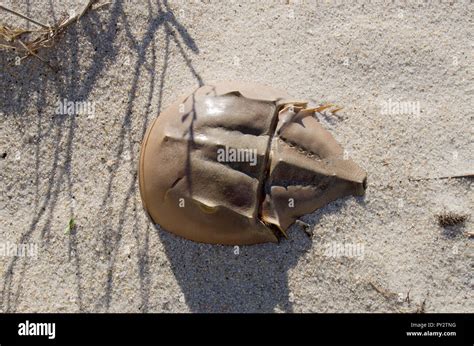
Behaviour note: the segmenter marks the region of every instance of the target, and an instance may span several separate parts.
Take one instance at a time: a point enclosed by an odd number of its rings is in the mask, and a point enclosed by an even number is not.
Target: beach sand
[[[39,53],[58,70],[57,74],[34,57],[14,66],[15,54],[0,52],[0,241],[4,247],[30,244],[33,256],[0,256],[0,312],[464,312],[474,312],[472,242],[474,193],[471,179],[439,179],[412,181],[410,177],[436,177],[473,173],[473,4],[468,1],[437,2],[361,1],[347,3],[324,1],[172,1],[168,2],[116,1],[87,13],[66,31],[55,47]],[[298,225],[289,228],[289,239],[273,244],[235,247],[198,244],[167,233],[152,224],[142,208],[137,177],[140,144],[146,129],[159,113],[187,90],[212,80],[238,80],[259,82],[282,89],[299,98],[340,105],[340,117],[321,118],[321,122],[346,149],[346,154],[369,173],[366,198],[346,197],[302,218],[314,233],[310,238]],[[64,11],[82,8],[80,1],[7,1],[3,4],[44,22],[58,21]],[[472,216],[462,226],[447,230],[439,226],[435,216],[445,210]],[[56,114],[59,103],[72,101],[83,107],[81,114]],[[1,12],[1,23],[28,26],[26,21]],[[71,219],[76,223],[71,231],[68,226]]]

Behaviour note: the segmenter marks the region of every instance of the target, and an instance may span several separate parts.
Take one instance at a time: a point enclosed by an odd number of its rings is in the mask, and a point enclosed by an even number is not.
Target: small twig
[[[2,5],[0,5],[0,9],[2,9],[10,13],[27,20],[43,28],[47,29],[50,27],[37,21],[22,14],[8,8]]]
[[[39,56],[34,52],[26,45],[25,44],[23,41],[18,39],[18,42],[22,45],[24,49],[28,51],[28,53],[34,56],[40,60],[41,61],[45,63],[47,62],[42,58]]]
[[[28,53],[32,55],[48,66],[53,72],[57,72],[57,70],[51,66],[49,62],[42,58],[34,52],[20,40],[17,41],[28,51]],[[24,58],[26,58],[25,56]]]
[[[406,302],[410,305],[411,302],[410,297],[410,289],[409,289],[406,296],[405,301]]]
[[[387,299],[391,299],[397,296],[396,294],[385,289],[381,287],[379,287],[371,281],[369,281],[369,283],[373,289],[383,296]]]
[[[85,4],[77,14],[75,13],[64,19],[64,18],[51,26],[47,26],[23,15],[17,12],[0,5],[0,9],[3,9],[11,13],[26,19],[42,27],[41,29],[32,30],[12,29],[6,26],[0,25],[0,48],[2,49],[15,50],[25,55],[20,57],[20,61],[31,56],[35,57],[49,66],[53,71],[57,72],[57,69],[53,68],[49,62],[39,56],[38,52],[43,48],[49,48],[53,46],[56,40],[66,29],[71,24],[78,21],[97,0],[85,0]],[[32,39],[22,41],[20,38],[25,33],[33,33],[35,37]]]
[[[460,174],[444,176],[434,177],[409,177],[408,180],[410,181],[414,181],[433,180],[443,179],[458,178],[472,178],[474,177],[474,173],[468,173],[464,174]]]
[[[426,301],[426,297],[417,309],[415,313],[425,313]]]
[[[16,47],[9,45],[1,44],[0,42],[0,48],[15,50],[16,50]]]
[[[88,0],[86,4],[79,13],[77,16],[77,14],[72,16],[66,20],[62,25],[61,23],[61,27],[66,27],[71,24],[71,23],[80,19],[94,2],[96,2],[96,0]]]
[[[93,7],[93,10],[97,10],[107,5],[110,5],[111,3],[112,2],[108,2],[100,4],[97,6]]]
[[[77,18],[78,21],[92,5],[92,4],[97,1],[95,0],[89,0],[82,10]]]

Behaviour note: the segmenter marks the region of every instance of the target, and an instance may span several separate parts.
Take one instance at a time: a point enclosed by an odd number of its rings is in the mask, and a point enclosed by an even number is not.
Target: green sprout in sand
[[[66,228],[65,229],[65,234],[69,234],[74,230],[76,226],[76,223],[74,219],[75,218],[71,218],[69,221],[69,222]]]

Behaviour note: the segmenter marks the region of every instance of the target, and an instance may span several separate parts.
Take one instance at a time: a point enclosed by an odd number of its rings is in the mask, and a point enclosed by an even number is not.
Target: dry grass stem
[[[13,28],[6,25],[0,24],[0,49],[14,51],[18,54],[13,64],[18,65],[25,59],[31,56],[35,57],[54,70],[54,69],[45,59],[38,55],[40,49],[53,47],[59,36],[65,31],[67,27],[81,18],[91,7],[97,0],[87,0],[86,4],[82,7],[78,14],[69,15],[62,18],[55,24],[51,26],[45,25],[34,19],[28,17],[18,12],[0,5],[0,9],[8,12],[14,15],[27,20],[39,26],[39,29],[33,29],[29,30],[21,28]]]

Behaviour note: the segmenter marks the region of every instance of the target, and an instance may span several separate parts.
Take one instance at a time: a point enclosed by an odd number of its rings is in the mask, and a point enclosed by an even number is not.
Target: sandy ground
[[[473,231],[472,213],[474,198],[471,179],[408,181],[408,177],[433,177],[473,172],[473,4],[468,1],[433,3],[414,1],[340,3],[322,1],[232,1],[151,2],[127,0],[113,2],[87,14],[67,31],[55,48],[40,54],[60,70],[56,74],[34,58],[12,67],[15,55],[0,52],[0,244],[36,245],[37,256],[0,256],[0,312],[283,312],[474,312],[473,244],[466,234]],[[369,185],[365,198],[347,197],[303,218],[313,230],[312,239],[298,226],[290,227],[289,238],[280,243],[236,248],[198,244],[174,236],[150,224],[142,208],[137,181],[138,150],[145,130],[160,111],[186,90],[206,81],[230,79],[262,82],[316,102],[333,102],[344,107],[340,118],[320,119],[356,162],[368,171]],[[3,3],[43,22],[58,20],[64,10],[82,7],[79,1],[30,1],[8,0]],[[444,209],[472,215],[464,226],[444,231],[434,217]],[[58,102],[63,100],[93,104],[94,112],[77,114],[56,114]],[[26,26],[26,21],[1,13],[1,22]],[[76,220],[75,230],[66,231],[70,218]],[[411,107],[396,109],[403,101]],[[330,251],[340,245],[345,251]]]

